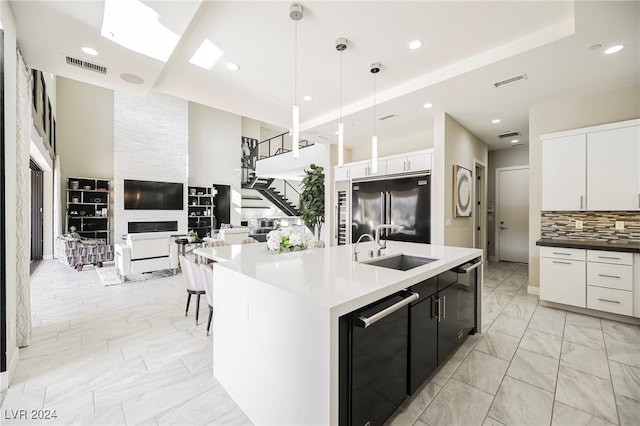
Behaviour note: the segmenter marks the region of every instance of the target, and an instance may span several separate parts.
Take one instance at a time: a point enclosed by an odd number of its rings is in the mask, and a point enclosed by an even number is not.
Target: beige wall
[[[261,135],[261,125],[259,121],[245,117],[241,117],[241,137],[248,137],[260,141]]]
[[[379,141],[378,146],[378,154],[380,157],[431,148],[434,146],[433,132],[419,133],[405,137],[386,141]],[[370,143],[351,148],[351,161],[356,161],[367,160],[371,158],[371,148]]]
[[[473,247],[474,224],[473,217],[459,218],[454,218],[453,199],[453,165],[459,165],[474,172],[474,159],[486,166],[488,162],[488,148],[485,143],[450,116],[445,114],[444,132],[445,142],[444,181],[444,205],[440,207],[444,209],[445,226],[444,231],[444,245],[467,247]]]
[[[114,169],[114,91],[64,78],[58,76],[57,83],[57,119],[58,153],[60,157],[62,205],[66,204],[66,186],[68,177],[86,177],[106,179],[113,179]]]
[[[209,186],[213,184],[231,185],[231,223],[239,226],[241,218],[241,174],[239,170],[241,166],[241,144],[242,118],[237,115],[195,103],[189,102],[189,145],[188,168],[189,185],[200,186]]]
[[[530,164],[529,201],[530,208],[529,227],[529,287],[539,287],[539,250],[535,243],[540,238],[541,188],[541,147],[540,138],[542,134],[626,120],[640,117],[640,85],[592,95],[587,97],[567,98],[530,108],[529,119],[529,160]]]
[[[495,203],[496,183],[496,168],[520,166],[529,164],[529,151],[527,146],[522,146],[488,152],[487,195],[487,207],[493,207],[495,212],[497,212],[497,207]],[[488,220],[487,224],[488,256],[495,256],[495,223],[496,213],[487,213]]]

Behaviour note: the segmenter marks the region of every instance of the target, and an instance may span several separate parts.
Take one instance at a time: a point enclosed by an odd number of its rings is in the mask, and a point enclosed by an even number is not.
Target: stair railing
[[[258,144],[258,152],[257,159],[259,160],[268,158],[286,153],[292,151],[290,132],[286,132],[265,140]],[[314,145],[314,143],[307,140],[300,140],[299,147],[303,148]]]
[[[298,210],[300,209],[300,197],[301,195],[297,188],[290,183],[286,180],[282,179],[277,179],[272,183],[271,188],[277,191]]]

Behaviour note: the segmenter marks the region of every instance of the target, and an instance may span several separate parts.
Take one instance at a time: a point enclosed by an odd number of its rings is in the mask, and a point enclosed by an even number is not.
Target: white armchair
[[[156,271],[170,269],[175,270],[178,266],[179,262],[178,253],[178,248],[174,241],[173,232],[151,232],[149,233],[140,233],[128,234],[126,243],[119,243],[115,245],[115,261],[117,274],[122,279],[130,274]]]
[[[236,228],[232,228],[220,229],[218,238],[226,242],[231,245],[236,244],[241,244],[243,240],[249,238],[249,228],[245,227],[240,227]]]

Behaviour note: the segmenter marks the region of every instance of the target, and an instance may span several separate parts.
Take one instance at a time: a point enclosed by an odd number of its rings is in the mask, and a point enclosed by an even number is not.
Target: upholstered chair
[[[241,244],[248,244],[259,243],[259,241],[251,237],[244,239],[241,242]]]
[[[207,324],[206,335],[209,336],[210,332],[213,310],[213,283],[214,275],[213,264],[199,264],[200,269],[203,279],[205,292],[207,299],[209,310],[208,320]]]
[[[208,242],[207,247],[217,247],[226,246],[230,245],[225,241],[221,240],[213,240]]]
[[[195,322],[198,326],[200,298],[202,294],[206,294],[205,292],[204,283],[198,266],[199,265],[181,255],[180,254],[179,259],[188,295],[185,312],[185,317],[188,316],[189,307],[191,298],[192,295],[196,295],[196,315]]]

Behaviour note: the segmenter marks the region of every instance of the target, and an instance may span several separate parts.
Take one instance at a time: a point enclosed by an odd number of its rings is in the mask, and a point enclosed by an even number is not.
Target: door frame
[[[475,158],[473,160],[473,175],[474,183],[472,186],[473,212],[477,212],[479,210],[480,214],[473,214],[473,247],[483,249],[483,261],[488,262],[487,239],[487,184],[487,164]],[[477,193],[477,176],[476,172],[477,168],[482,169],[481,181],[482,187],[482,192],[479,196]],[[476,234],[477,226],[480,226],[480,245],[476,240]],[[481,209],[476,209],[479,200],[480,202]]]
[[[530,170],[530,165],[521,165],[519,166],[515,166],[496,168],[495,171],[495,209],[494,218],[495,246],[495,257],[496,261],[500,261],[500,226],[499,222],[500,216],[500,172],[505,171],[518,170],[523,169]],[[528,211],[529,215],[530,215],[529,209]]]

